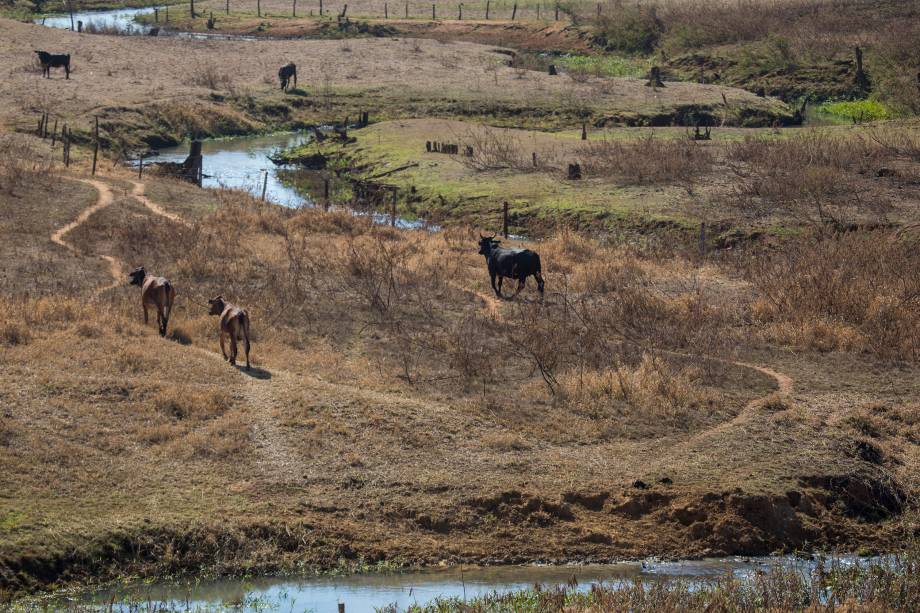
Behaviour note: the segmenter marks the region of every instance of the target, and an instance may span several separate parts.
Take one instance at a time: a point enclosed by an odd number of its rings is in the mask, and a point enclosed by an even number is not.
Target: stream
[[[56,599],[56,603],[111,610],[122,611],[135,610],[139,603],[157,610],[219,610],[230,607],[235,611],[310,611],[335,613],[339,602],[345,603],[347,613],[367,613],[394,603],[400,610],[414,604],[422,605],[436,600],[453,598],[467,600],[497,592],[504,593],[523,590],[538,585],[551,587],[577,584],[578,591],[588,591],[594,583],[615,586],[635,581],[682,580],[699,586],[730,573],[740,579],[751,578],[757,573],[781,567],[805,573],[816,567],[814,561],[787,556],[758,558],[727,558],[672,562],[627,562],[605,565],[456,567],[399,573],[372,573],[338,576],[334,575],[293,578],[260,577],[244,579],[197,580],[185,583],[137,583]],[[868,558],[844,557],[833,559],[838,566],[864,563]]]

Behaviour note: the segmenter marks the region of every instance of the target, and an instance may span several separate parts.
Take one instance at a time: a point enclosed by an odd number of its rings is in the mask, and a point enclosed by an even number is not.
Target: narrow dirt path
[[[114,198],[111,190],[108,185],[100,181],[92,179],[83,179],[73,178],[72,180],[80,181],[94,187],[99,194],[96,202],[92,205],[81,212],[74,221],[54,231],[51,235],[51,241],[63,247],[76,254],[78,253],[77,249],[62,237],[68,233],[86,222],[88,218],[98,211],[112,204]]]
[[[132,180],[132,196],[152,212],[158,215],[184,225],[189,225],[187,221],[175,214],[167,211],[160,206],[149,199],[145,194],[146,187],[144,183]]]
[[[111,205],[114,201],[114,196],[109,186],[104,182],[94,179],[87,179],[71,178],[74,180],[82,182],[92,186],[98,191],[98,197],[94,204],[80,212],[75,220],[59,228],[52,233],[50,238],[52,242],[63,247],[75,255],[79,254],[77,248],[72,244],[64,239],[64,236],[84,223],[95,213]],[[92,295],[95,297],[122,284],[123,280],[123,263],[112,255],[98,255],[108,263],[108,272],[111,279],[109,283],[94,290]]]

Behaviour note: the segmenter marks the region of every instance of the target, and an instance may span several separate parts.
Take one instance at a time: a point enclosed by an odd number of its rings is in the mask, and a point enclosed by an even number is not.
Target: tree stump
[[[567,176],[568,180],[580,180],[582,177],[581,168],[579,164],[575,163],[570,163],[568,166],[568,171]]]
[[[648,83],[647,81],[646,86],[658,88],[659,87],[664,87],[664,84],[661,78],[660,68],[657,66],[653,66],[650,70]]]
[[[869,81],[863,70],[863,54],[861,48],[857,46],[855,49],[856,71],[855,76],[855,84],[857,88],[864,92],[869,91]]]
[[[556,67],[553,63],[548,66],[548,74],[552,76],[558,75]]]

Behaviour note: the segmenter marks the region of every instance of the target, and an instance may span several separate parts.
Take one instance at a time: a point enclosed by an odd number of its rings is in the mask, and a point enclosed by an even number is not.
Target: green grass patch
[[[882,104],[873,100],[858,100],[854,101],[843,101],[824,103],[817,108],[817,112],[854,123],[862,123],[889,119],[890,115],[888,109]]]
[[[641,78],[647,75],[652,63],[649,59],[637,57],[627,57],[611,55],[566,55],[560,57],[556,63],[571,71],[605,77],[630,77]]]

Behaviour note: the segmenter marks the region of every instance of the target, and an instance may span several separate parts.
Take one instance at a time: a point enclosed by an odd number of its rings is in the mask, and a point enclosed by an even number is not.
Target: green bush
[[[878,102],[873,100],[858,100],[856,101],[847,101],[831,102],[820,105],[817,109],[819,113],[823,113],[855,123],[861,123],[887,119],[891,116],[885,106]]]

